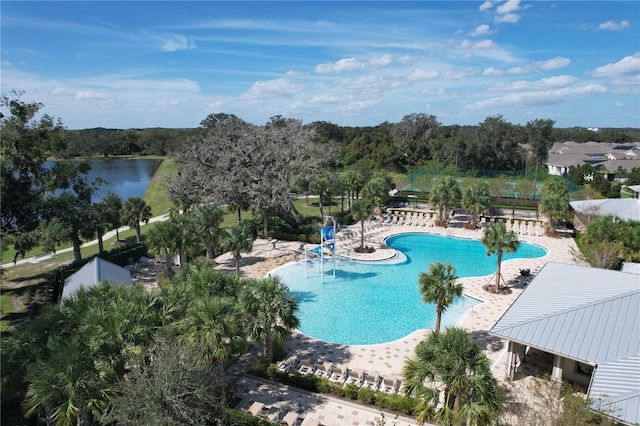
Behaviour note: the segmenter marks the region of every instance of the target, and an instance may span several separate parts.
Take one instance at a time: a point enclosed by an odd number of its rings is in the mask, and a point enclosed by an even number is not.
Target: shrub
[[[267,372],[269,365],[269,363],[261,357],[259,357],[252,361],[250,367],[250,373],[257,376],[261,377],[265,377],[268,375]]]
[[[316,385],[318,392],[322,393],[326,393],[328,394],[333,393],[332,390],[332,384],[325,378],[320,378],[316,383]]]
[[[345,392],[345,396],[350,399],[353,400],[357,399],[359,389],[355,384],[351,383],[346,385],[344,389]]]
[[[365,387],[358,389],[358,393],[357,396],[358,400],[365,404],[370,405],[374,402],[375,394],[373,390],[369,388],[363,388]]]
[[[267,421],[254,416],[249,413],[244,412],[231,409],[225,409],[224,412],[223,418],[218,421],[221,426],[268,426],[272,424]]]
[[[274,379],[277,375],[279,373],[277,369],[278,368],[276,364],[270,364],[266,372],[267,377]]]
[[[411,415],[417,403],[416,399],[396,394],[391,394],[393,395],[389,395],[388,402],[388,408],[395,411],[400,412],[407,415]]]

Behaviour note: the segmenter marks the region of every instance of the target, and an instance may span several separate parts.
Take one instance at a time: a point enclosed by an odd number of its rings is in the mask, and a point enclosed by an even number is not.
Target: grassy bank
[[[159,216],[167,213],[172,204],[167,193],[168,187],[168,178],[172,176],[177,172],[179,165],[173,160],[165,157],[164,160],[156,172],[145,193],[144,198],[145,202],[151,207],[152,216]]]

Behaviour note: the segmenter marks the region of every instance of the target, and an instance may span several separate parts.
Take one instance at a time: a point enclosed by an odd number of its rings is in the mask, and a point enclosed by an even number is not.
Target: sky
[[[510,0],[462,1],[318,1],[195,1],[60,1],[1,1],[0,6],[1,92],[7,96],[13,89],[25,92],[20,99],[44,104],[43,112],[61,119],[66,128],[194,128],[210,114],[227,113],[261,126],[277,115],[299,119],[305,123],[325,121],[344,126],[374,126],[384,122],[399,123],[405,115],[416,113],[433,115],[444,125],[476,125],[496,114],[517,125],[537,119],[554,119],[556,127],[640,127],[640,4],[636,1],[540,1]]]

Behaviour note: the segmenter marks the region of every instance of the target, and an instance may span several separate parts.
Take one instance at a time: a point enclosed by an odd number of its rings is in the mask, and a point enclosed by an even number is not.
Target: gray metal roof
[[[594,385],[590,392],[591,398],[605,401],[611,404],[617,404],[618,398],[633,412],[633,407],[640,407],[640,394],[630,398],[624,382],[614,380],[621,369],[631,382],[636,377],[639,382],[640,360],[640,278],[637,274],[573,265],[548,262],[489,332],[491,334],[595,366]],[[617,412],[612,415],[634,423],[640,421],[640,411],[636,410],[630,417],[619,417]],[[612,393],[610,386],[618,390]],[[616,411],[624,408],[615,406]]]
[[[85,265],[75,273],[66,279],[63,290],[62,298],[66,298],[77,291],[81,287],[87,288],[93,286],[101,281],[108,280],[114,283],[129,286],[133,285],[130,272],[126,269],[98,257],[96,257]]]
[[[615,417],[626,420],[631,423],[637,423],[640,418],[640,354],[635,354],[598,365],[591,385],[590,394],[593,401],[592,405],[595,409],[604,411]]]
[[[605,215],[613,215],[622,219],[640,221],[640,199],[635,199],[629,198],[627,199],[607,199],[589,200],[571,201],[570,205],[575,211],[586,214]]]

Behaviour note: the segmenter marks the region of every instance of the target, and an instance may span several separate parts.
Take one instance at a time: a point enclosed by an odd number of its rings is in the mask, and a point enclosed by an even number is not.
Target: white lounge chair
[[[348,372],[347,378],[345,384],[354,384],[357,386],[361,386],[363,382],[364,375],[364,371],[363,370],[358,368],[353,368],[355,369],[349,369]]]
[[[322,362],[324,363],[317,364],[316,367],[314,374],[319,377],[325,378],[329,378],[331,376],[333,363],[329,362]]]
[[[401,382],[397,377],[393,376],[389,376],[381,379],[380,381],[379,390],[390,394],[394,394],[398,392],[400,387]]]
[[[309,359],[301,361],[298,371],[300,372],[300,374],[306,375],[311,374],[315,371],[316,365]]]
[[[278,365],[277,370],[281,372],[286,372],[290,371],[294,369],[297,362],[297,356],[293,355],[279,362]]]
[[[376,372],[375,374],[370,374],[366,373],[364,376],[363,387],[372,389],[374,391],[378,389],[379,381],[380,383],[380,378],[379,373]]]
[[[340,364],[338,365],[334,365],[332,369],[332,373],[329,379],[330,381],[338,383],[343,383],[346,381],[347,377],[348,370],[347,369],[344,365]]]
[[[302,420],[298,414],[294,411],[289,411],[280,421],[280,423],[285,424],[288,426],[294,426],[300,423]]]
[[[253,415],[254,416],[259,416],[263,411],[264,407],[264,403],[258,401],[254,401],[247,411]]]

